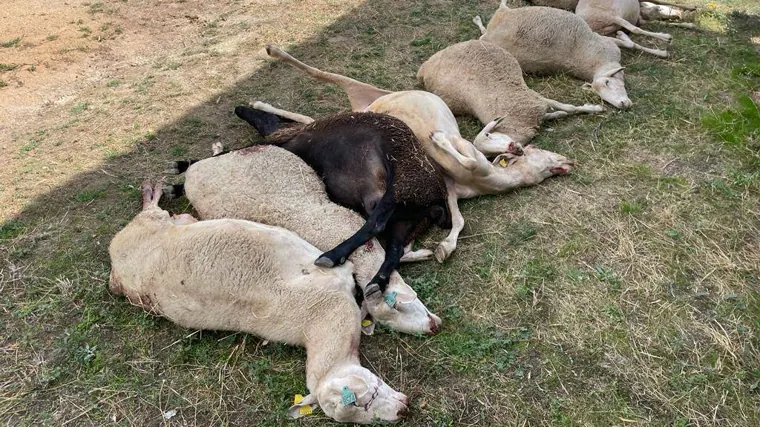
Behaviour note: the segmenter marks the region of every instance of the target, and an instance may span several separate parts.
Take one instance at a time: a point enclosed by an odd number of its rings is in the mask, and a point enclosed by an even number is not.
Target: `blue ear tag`
[[[386,304],[390,306],[390,307],[394,307],[396,303],[396,299],[397,293],[396,291],[392,291],[392,292],[388,294],[384,297]]]
[[[355,393],[350,390],[346,385],[342,389],[342,394],[341,401],[344,406],[347,406],[351,404],[356,402],[356,397]]]

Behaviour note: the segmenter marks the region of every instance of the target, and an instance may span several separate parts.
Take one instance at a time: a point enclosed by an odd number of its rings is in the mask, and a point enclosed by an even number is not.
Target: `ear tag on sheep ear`
[[[393,292],[388,293],[384,298],[387,305],[391,307],[394,307],[396,303],[397,292],[395,291],[391,291]]]
[[[344,406],[347,406],[352,404],[356,402],[356,397],[355,393],[350,390],[347,386],[342,387],[342,392],[341,401]]]
[[[505,168],[508,167],[508,163],[506,159],[504,158],[503,158],[499,160],[499,165]]]
[[[312,409],[311,405],[305,405],[298,408],[299,410],[299,415],[303,416],[310,415],[313,413],[313,409]],[[304,398],[301,394],[296,394],[294,397],[294,405],[298,405],[303,399]]]
[[[373,322],[369,319],[365,319],[361,321],[361,325],[363,329],[364,328],[371,326]]]

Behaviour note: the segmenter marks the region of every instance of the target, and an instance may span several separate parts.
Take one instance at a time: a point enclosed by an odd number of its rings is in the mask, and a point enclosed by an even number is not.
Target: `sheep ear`
[[[621,71],[625,69],[625,67],[617,67],[619,68],[615,68],[609,71],[604,74],[605,77],[611,77]]]
[[[399,304],[406,304],[413,303],[417,298],[416,294],[397,294],[396,301]]]
[[[314,395],[310,394],[306,396],[301,398],[301,395],[296,395],[296,403],[289,408],[289,415],[293,418],[299,418],[311,414],[318,406],[317,398]]]
[[[489,133],[502,121],[504,120],[505,116],[500,116],[502,117],[498,117],[487,124],[485,126],[480,133],[480,134],[484,134]]]
[[[362,302],[361,309],[361,330],[364,335],[372,335],[374,331],[375,327],[375,323],[371,314],[369,313],[366,300]]]

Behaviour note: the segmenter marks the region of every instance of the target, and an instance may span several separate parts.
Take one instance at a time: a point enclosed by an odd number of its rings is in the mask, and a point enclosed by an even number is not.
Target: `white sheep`
[[[684,12],[697,10],[695,6],[672,3],[660,0],[652,1],[637,0],[641,6],[641,16],[646,20],[667,20],[688,18],[689,14]],[[572,11],[574,12],[580,0],[529,0],[530,3],[536,6],[543,6],[557,8]],[[692,24],[687,24],[686,28],[694,28]],[[676,26],[684,26],[681,23]]]
[[[637,49],[661,57],[668,57],[668,52],[663,50],[647,48],[635,43],[621,30],[625,29],[634,34],[644,35],[666,41],[672,40],[672,35],[664,33],[657,33],[646,31],[636,26],[642,20],[639,0],[580,0],[575,10],[576,15],[582,18],[594,32],[604,36],[614,35],[623,42],[618,46]]]
[[[694,20],[696,16],[696,6],[673,4],[660,1],[656,2],[643,1],[639,0],[641,18],[638,22],[642,24],[648,21],[664,21],[663,24],[670,26],[695,29],[697,25],[687,22],[671,22],[676,20],[681,21]]]
[[[364,224],[365,220],[356,212],[336,204],[329,200],[322,181],[313,170],[298,156],[280,147],[260,145],[195,162],[187,169],[183,189],[188,199],[202,219],[232,218],[245,219],[288,229],[320,249],[331,248],[350,236]],[[376,321],[400,332],[416,334],[435,334],[441,326],[441,319],[430,312],[398,273],[394,270],[384,297],[375,292],[365,300],[366,308]],[[375,238],[348,256],[354,267],[354,273],[358,285],[364,290],[384,261],[385,251]],[[433,259],[433,253],[427,249],[406,254],[402,261]],[[174,186],[173,195],[179,195],[181,186]],[[372,329],[364,329],[369,334]]]
[[[618,108],[629,108],[632,104],[626,93],[623,68],[620,64],[621,53],[618,44],[623,41],[594,33],[582,19],[572,13],[559,9],[544,7],[529,7],[510,9],[504,0],[488,24],[488,28],[484,27],[479,16],[473,20],[480,29],[482,34],[481,39],[495,44],[505,49],[515,57],[525,73],[542,74],[566,73],[591,83],[591,87],[607,102]]]
[[[407,396],[393,390],[378,377],[360,365],[358,350],[360,341],[360,310],[351,295],[354,286],[351,263],[331,269],[316,267],[312,261],[322,252],[288,230],[242,220],[230,219],[198,221],[188,214],[173,217],[157,206],[162,188],[146,183],[142,185],[143,211],[112,239],[109,249],[112,265],[109,290],[127,297],[130,302],[187,328],[242,331],[270,340],[307,347],[307,386],[311,393],[289,410],[295,418],[317,406],[333,419],[345,422],[370,423],[377,419],[397,422],[407,411]]]
[[[566,174],[572,170],[573,162],[563,156],[528,145],[524,150],[514,141],[505,142],[506,151],[491,161],[470,142],[461,136],[456,119],[444,101],[433,93],[417,90],[390,92],[339,74],[325,72],[300,61],[273,45],[267,45],[267,52],[270,56],[284,61],[321,81],[338,85],[346,92],[353,111],[370,111],[391,115],[406,123],[421,143],[425,151],[444,171],[448,196],[448,203],[452,221],[452,231],[435,249],[435,257],[440,262],[448,258],[455,249],[458,237],[464,226],[464,219],[458,207],[458,199],[475,197],[487,194],[500,194],[519,187],[537,184],[552,176]],[[301,122],[308,122],[311,118],[276,108],[258,101],[253,107]],[[497,124],[493,122],[485,126],[480,134],[485,134]],[[519,149],[524,155],[514,156]]]
[[[605,107],[598,105],[573,106],[545,98],[528,87],[525,83],[521,69],[516,59],[502,48],[486,41],[472,40],[450,46],[436,53],[421,66],[417,74],[417,79],[426,89],[442,98],[455,115],[472,114],[485,124],[502,117],[493,128],[481,133],[472,143],[488,157],[498,155],[508,151],[504,146],[504,141],[513,140],[523,145],[535,136],[542,121],[566,116],[570,114],[603,112]]]

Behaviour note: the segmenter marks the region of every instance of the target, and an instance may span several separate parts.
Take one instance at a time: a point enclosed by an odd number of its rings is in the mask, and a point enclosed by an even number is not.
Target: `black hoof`
[[[174,191],[174,186],[172,185],[166,185],[162,187],[162,189],[163,197],[167,199],[173,199],[177,198],[177,196]]]
[[[174,161],[168,161],[166,167],[168,168],[163,171],[164,174],[169,175],[177,175],[181,173],[179,169],[179,167],[178,162]]]
[[[374,294],[378,294],[382,295],[382,291],[380,287],[377,283],[372,283],[368,284],[364,291],[364,295],[365,299],[368,299],[374,296],[378,296]]]
[[[327,268],[331,268],[335,266],[334,262],[329,258],[325,256],[321,256],[316,260],[314,264],[320,267]]]

